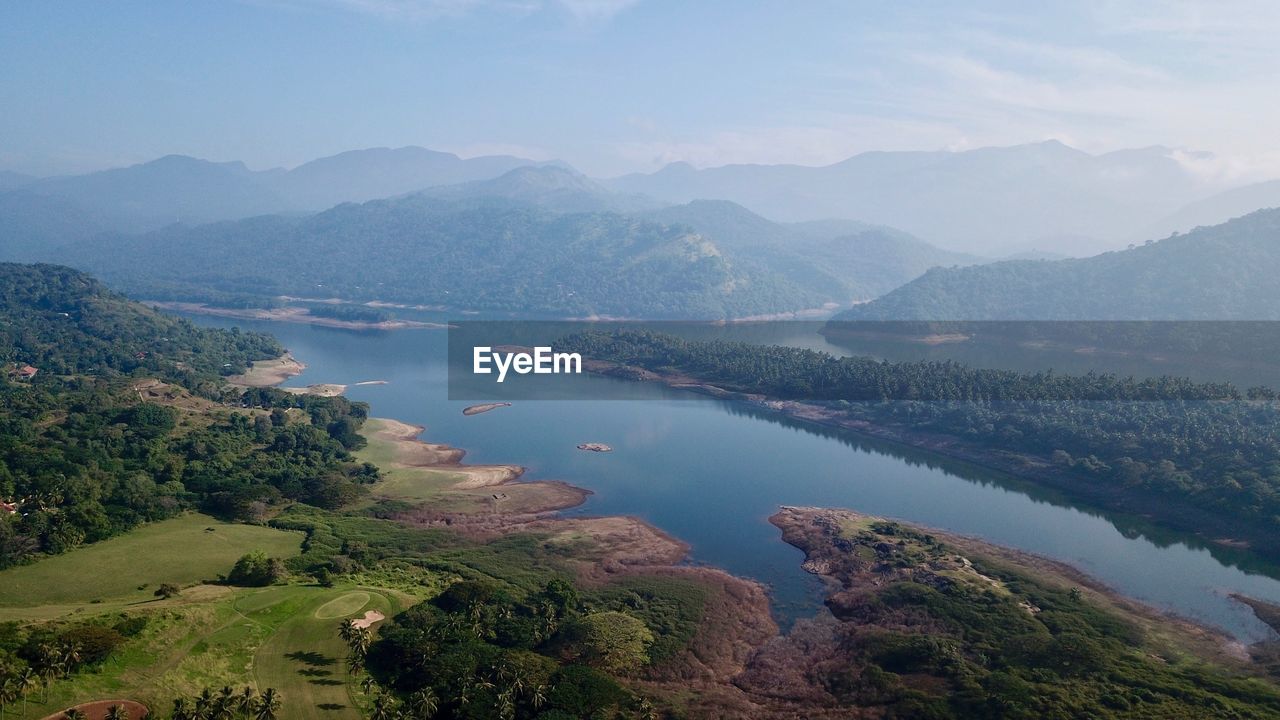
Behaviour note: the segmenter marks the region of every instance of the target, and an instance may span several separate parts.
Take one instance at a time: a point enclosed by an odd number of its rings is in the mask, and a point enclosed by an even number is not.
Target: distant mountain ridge
[[[654,173],[625,175],[605,182],[609,187],[676,203],[707,197],[731,200],[774,219],[796,221],[827,217],[849,218],[896,227],[946,248],[991,255],[1010,254],[1036,248],[1080,256],[1125,245],[1162,217],[1213,192],[1167,148],[1155,147],[1092,155],[1054,141],[1026,145],[985,148],[960,152],[867,152],[828,166],[768,165],[731,165],[698,170],[685,163],[674,163]]]
[[[1280,208],[1280,180],[1271,180],[1231,189],[1189,204],[1153,225],[1150,231],[1150,237],[1163,237],[1175,232],[1184,232],[1197,227],[1216,225],[1261,209]]]
[[[672,225],[682,225],[710,238],[727,252],[755,261],[799,283],[828,294],[842,304],[874,298],[916,277],[934,266],[967,265],[985,261],[979,257],[943,250],[899,230],[852,221],[833,220],[798,223],[775,223],[733,202],[721,200],[696,200],[686,204],[667,207],[642,213],[641,217]]]
[[[517,167],[493,178],[423,190],[424,195],[449,200],[488,198],[504,198],[561,213],[604,212],[610,211],[625,212],[655,208],[659,204],[646,197],[613,192],[594,180],[570,168],[554,165]]]
[[[270,303],[275,296],[337,296],[358,301],[381,300],[500,312],[586,316],[719,319],[775,315],[835,307],[877,296],[937,265],[963,265],[980,259],[940,250],[901,231],[847,220],[778,224],[729,201],[701,201],[664,209],[646,197],[616,192],[572,169],[554,164],[519,166],[496,177],[431,188],[386,200],[341,204],[318,214],[270,214],[209,224],[175,223],[143,234],[117,231],[105,214],[82,210],[70,200],[23,190],[0,194],[0,223],[12,231],[0,239],[0,254],[16,259],[60,262],[91,269],[138,296],[240,305]],[[265,179],[237,164],[220,165],[176,157],[147,166],[146,173],[162,176],[172,168],[186,169],[188,179],[205,174]],[[171,183],[169,197],[180,197],[197,184]],[[323,258],[341,257],[343,262],[327,268]],[[281,202],[267,191],[257,201]],[[432,272],[448,275],[423,282]],[[547,257],[528,255],[534,247]],[[637,238],[647,238],[643,252]]]
[[[14,186],[21,191],[64,201],[98,217],[111,229],[133,232],[155,229],[175,222],[194,224],[244,218],[264,214],[316,212],[344,202],[361,202],[419,191],[435,186],[462,183],[495,177],[518,167],[537,164],[533,161],[504,155],[464,159],[452,154],[417,147],[360,149],[312,161],[290,170],[251,171],[241,162],[220,163],[179,155],[171,155],[137,165],[86,174],[27,181]]]
[[[874,301],[843,312],[835,319],[848,320],[1280,320],[1280,210],[1264,210],[1221,224],[1125,250],[1081,259],[1000,262],[981,266],[952,269],[937,268]]]
[[[1120,248],[1131,242],[1218,222],[1262,208],[1280,205],[1280,181],[1237,188],[1206,179],[1187,162],[1191,154],[1157,146],[1092,155],[1054,141],[1026,145],[932,152],[866,152],[828,166],[770,165],[730,165],[699,170],[685,163],[673,163],[656,172],[601,180],[586,178],[564,164],[502,155],[468,158],[418,147],[356,149],[308,162],[292,169],[251,170],[238,162],[220,163],[175,154],[137,165],[75,176],[40,178],[0,171],[0,193],[30,192],[70,203],[111,230],[142,232],[177,222],[191,225],[268,214],[314,213],[344,202],[363,202],[444,187],[484,183],[521,168],[559,168],[593,186],[586,193],[542,188],[535,204],[567,212],[604,210],[630,212],[706,199],[728,200],[782,223],[850,221],[863,225],[895,227],[945,249],[987,256],[1017,256],[1032,250],[1077,257]],[[19,225],[49,225],[48,218],[30,217]],[[598,205],[603,189],[614,193],[606,205]],[[512,198],[517,190],[507,187],[496,194]],[[465,193],[473,195],[486,189],[478,185]]]

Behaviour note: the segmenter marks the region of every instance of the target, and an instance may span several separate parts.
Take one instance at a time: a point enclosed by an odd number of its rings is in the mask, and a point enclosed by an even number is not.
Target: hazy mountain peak
[[[1152,147],[1095,156],[1052,138],[1038,143],[957,151],[867,152],[823,168],[794,165],[730,165],[700,170],[674,163],[655,173],[630,175],[605,181],[614,190],[644,194],[673,204],[709,197],[728,199],[778,221],[795,222],[823,218],[846,218],[898,228],[948,248],[986,255],[1008,254],[1033,247],[1077,256],[1122,246],[1156,219],[1211,191],[1203,179],[1167,148]]]
[[[495,178],[432,189],[423,194],[437,198],[451,200],[487,198],[501,198],[535,206],[555,212],[566,213],[610,211],[624,212],[652,208],[656,203],[644,197],[613,192],[602,184],[563,164],[541,164],[515,168]]]

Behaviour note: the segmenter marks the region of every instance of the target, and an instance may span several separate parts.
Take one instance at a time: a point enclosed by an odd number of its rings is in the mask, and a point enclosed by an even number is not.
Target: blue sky
[[[1162,2],[1083,0],[1065,3],[621,0],[230,0],[171,3],[9,0],[0,12],[0,168],[40,174],[93,170],[179,152],[215,160],[241,159],[255,169],[293,165],[324,155],[360,147],[418,145],[466,154],[506,153],[563,159],[596,176],[656,168],[675,159],[706,166],[735,162],[823,164],[868,150],[968,148],[1058,139],[1091,152],[1157,144],[1216,153],[1213,160],[1187,159],[1206,174],[1233,178],[1280,174],[1280,48],[1280,4],[1269,2]]]

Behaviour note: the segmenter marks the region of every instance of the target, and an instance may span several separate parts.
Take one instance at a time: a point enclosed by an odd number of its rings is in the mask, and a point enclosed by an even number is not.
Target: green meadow
[[[254,550],[262,550],[272,557],[286,558],[300,554],[302,534],[253,525],[224,523],[202,514],[189,514],[143,526],[129,533],[30,564],[0,571],[0,619],[10,618],[8,608],[71,604],[97,600],[110,601],[150,600],[158,584],[171,583],[183,586],[215,578],[226,573],[240,556]]]

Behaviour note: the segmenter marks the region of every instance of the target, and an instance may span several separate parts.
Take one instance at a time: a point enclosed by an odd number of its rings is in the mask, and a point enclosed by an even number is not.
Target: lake
[[[767,518],[781,505],[813,505],[849,508],[969,535],[1070,563],[1124,594],[1227,631],[1248,642],[1274,634],[1228,594],[1234,591],[1280,604],[1280,568],[1239,551],[1208,546],[1188,536],[1073,504],[1054,494],[974,466],[845,433],[786,420],[736,404],[648,384],[602,378],[617,399],[520,401],[489,413],[466,417],[460,412],[469,402],[447,400],[446,335],[443,331],[356,332],[302,325],[193,317],[197,323],[258,330],[275,334],[309,369],[286,385],[386,380],[388,384],[350,387],[349,398],[370,403],[373,414],[426,426],[425,439],[466,449],[469,463],[518,463],[528,467],[527,479],[561,479],[595,493],[571,513],[636,515],[691,544],[691,562],[710,564],[768,585],[780,623],[823,611],[821,582],[801,570],[802,553],[784,543]],[[839,351],[799,323],[785,340],[789,344]],[[582,442],[608,443],[611,454],[577,451]]]

